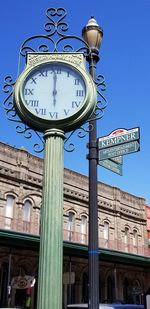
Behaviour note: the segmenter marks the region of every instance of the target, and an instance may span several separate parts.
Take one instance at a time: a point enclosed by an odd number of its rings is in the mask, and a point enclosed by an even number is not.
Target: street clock
[[[60,129],[66,132],[78,127],[88,119],[94,110],[96,105],[96,88],[92,78],[86,70],[84,63],[84,58],[82,53],[34,53],[32,54],[27,54],[27,66],[16,82],[14,89],[14,103],[17,110],[18,114],[23,121],[30,126],[40,131],[44,131],[51,128]]]

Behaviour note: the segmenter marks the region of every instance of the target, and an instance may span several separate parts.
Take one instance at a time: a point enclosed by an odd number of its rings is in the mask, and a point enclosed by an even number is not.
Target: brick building
[[[0,308],[9,304],[12,306],[21,306],[29,292],[31,295],[31,308],[36,308],[36,303],[38,268],[38,261],[40,225],[40,215],[42,204],[42,184],[43,160],[29,153],[24,149],[19,149],[0,143]],[[146,202],[144,198],[132,195],[117,188],[100,182],[98,183],[99,249],[99,255],[100,293],[101,301],[112,301],[116,300],[143,303],[143,294],[150,285],[150,263],[147,230]],[[64,241],[63,280],[63,293],[64,307],[71,302],[83,302],[87,301],[88,295],[88,256],[87,252],[88,236],[88,178],[71,170],[64,169],[64,224],[63,237]]]

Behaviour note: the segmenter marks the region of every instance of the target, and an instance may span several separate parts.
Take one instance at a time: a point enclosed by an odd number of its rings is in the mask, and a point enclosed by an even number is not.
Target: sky
[[[23,134],[16,133],[16,125],[7,119],[3,104],[7,96],[2,90],[4,83],[4,78],[8,75],[12,76],[13,80],[16,80],[18,72],[18,63],[20,47],[25,40],[31,36],[42,34],[47,34],[44,30],[44,25],[47,21],[45,13],[48,8],[57,8],[62,7],[67,10],[67,15],[65,19],[69,26],[68,35],[75,35],[81,37],[82,28],[86,25],[90,17],[94,16],[98,23],[103,29],[104,34],[102,45],[100,51],[100,60],[97,65],[97,75],[101,74],[105,77],[106,85],[106,91],[103,93],[107,100],[107,107],[101,120],[97,121],[97,137],[107,136],[113,131],[119,128],[123,128],[127,130],[133,128],[140,127],[140,151],[123,156],[123,176],[118,175],[102,167],[98,166],[98,180],[132,194],[145,198],[147,204],[150,205],[150,183],[149,179],[150,171],[149,139],[150,125],[150,76],[149,72],[150,66],[150,42],[149,38],[150,26],[150,0],[107,0],[103,1],[97,0],[61,0],[28,0],[24,1],[16,0],[8,0],[6,1],[0,1],[0,36],[1,40],[0,75],[0,82],[1,86],[0,95],[1,100],[0,109],[1,120],[0,121],[0,141],[19,148],[23,146],[30,152],[34,154],[33,145],[35,142],[35,135],[30,139],[23,138]],[[64,166],[84,175],[88,175],[88,161],[86,158],[88,152],[87,148],[88,136],[82,139],[78,138],[76,132],[72,137],[72,141],[75,145],[75,151],[71,153],[65,152]]]

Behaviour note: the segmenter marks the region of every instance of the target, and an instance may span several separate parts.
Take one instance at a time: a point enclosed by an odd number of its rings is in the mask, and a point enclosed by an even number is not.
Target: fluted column
[[[40,252],[39,263],[38,292],[38,309],[62,309],[62,276],[63,254],[63,171],[64,167],[63,158],[64,133],[60,130],[52,129],[45,132],[45,152],[44,165],[43,188],[43,198],[41,220]]]

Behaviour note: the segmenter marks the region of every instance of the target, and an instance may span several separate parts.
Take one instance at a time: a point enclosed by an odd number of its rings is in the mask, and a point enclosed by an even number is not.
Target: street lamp
[[[90,118],[89,123],[91,127],[89,134],[89,143],[88,145],[89,149],[89,153],[88,157],[89,161],[89,237],[88,260],[89,282],[89,309],[99,309],[99,269],[98,246],[98,210],[97,187],[97,138],[96,117],[94,113]],[[103,35],[103,31],[101,27],[100,28],[93,16],[91,18],[86,26],[82,29],[82,34],[84,41],[88,44],[89,48],[88,57],[87,55],[87,60],[89,64],[89,72],[95,82],[96,79],[96,65],[99,60],[99,51]]]
[[[85,42],[88,44],[90,53],[96,53],[97,55],[99,54],[99,50],[101,45],[103,35],[103,31],[101,27],[96,23],[98,22],[94,19],[93,15],[90,20],[89,20],[87,25],[83,28],[82,32],[82,36]],[[97,62],[99,60],[98,58]]]

